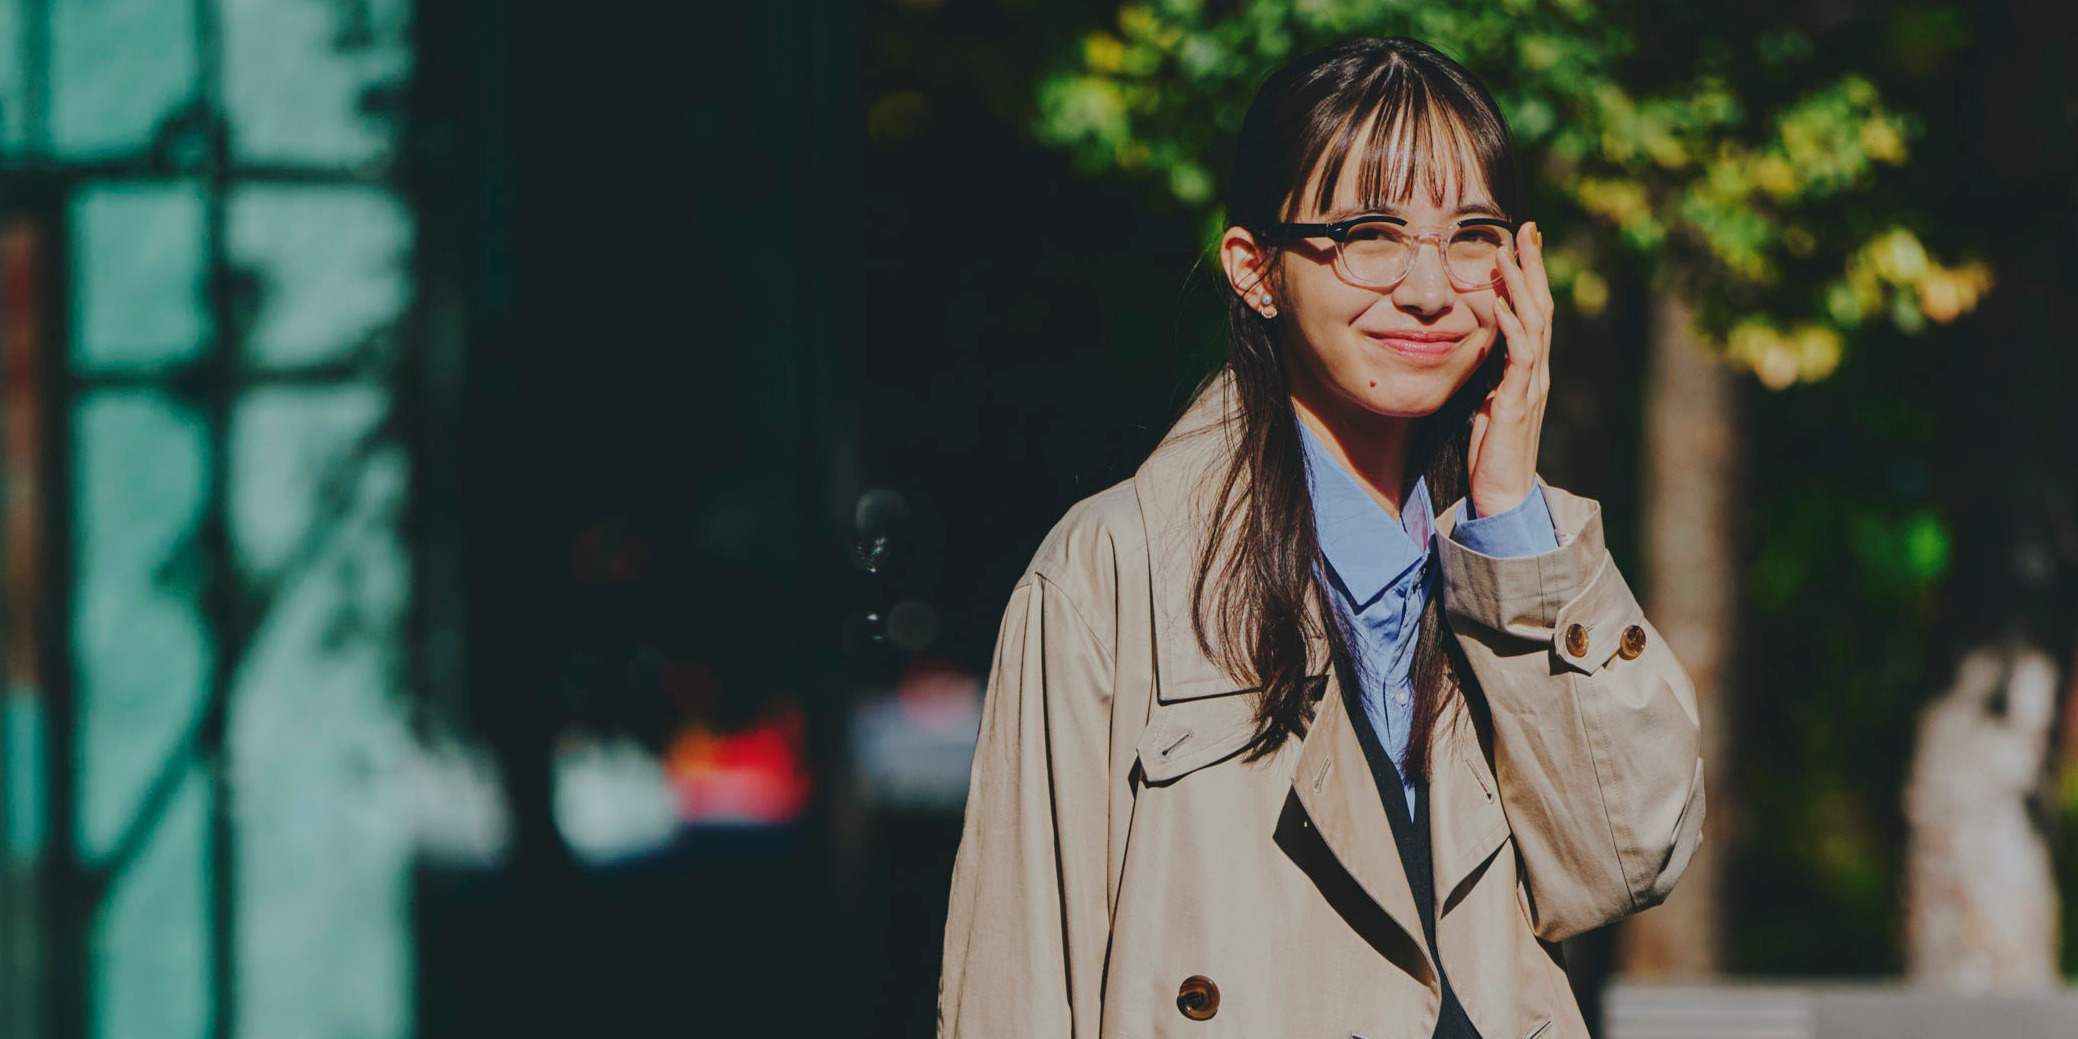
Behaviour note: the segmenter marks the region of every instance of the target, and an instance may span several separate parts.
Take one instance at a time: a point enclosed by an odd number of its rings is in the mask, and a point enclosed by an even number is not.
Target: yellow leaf
[[[1814,324],[1808,324],[1800,327],[1794,338],[1795,350],[1798,359],[1797,374],[1802,381],[1813,382],[1826,378],[1837,368],[1842,356],[1843,346],[1840,336],[1830,328]]]
[[[1800,370],[1799,355],[1789,343],[1778,339],[1771,342],[1753,364],[1753,371],[1762,384],[1772,390],[1780,390],[1796,383]]]
[[[1879,117],[1862,122],[1859,132],[1859,143],[1864,153],[1873,160],[1893,164],[1902,163],[1907,156],[1903,137],[1889,119]]]
[[[1925,272],[1928,261],[1924,247],[1912,233],[1903,229],[1897,229],[1871,243],[1870,256],[1876,270],[1884,279],[1896,284],[1914,284]]]
[[[1764,190],[1778,198],[1786,197],[1796,193],[1800,185],[1794,168],[1782,157],[1770,154],[1763,157],[1754,164],[1752,180]]]
[[[1945,324],[1952,321],[1965,311],[1965,286],[1962,281],[1947,270],[1933,270],[1916,285],[1920,308],[1926,316],[1937,323]]]
[[[1605,309],[1609,299],[1609,287],[1607,281],[1593,270],[1583,269],[1575,274],[1572,286],[1572,299],[1575,307],[1584,316],[1593,317],[1598,315]]]
[[[1093,33],[1083,39],[1084,63],[1093,70],[1115,74],[1122,70],[1126,54],[1126,43],[1109,33]]]
[[[1648,143],[1648,149],[1656,162],[1663,167],[1673,169],[1686,165],[1689,160],[1689,153],[1679,140],[1669,136],[1654,136]]]

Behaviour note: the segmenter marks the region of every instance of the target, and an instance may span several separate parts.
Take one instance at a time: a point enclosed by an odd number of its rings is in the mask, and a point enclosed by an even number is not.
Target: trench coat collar
[[[1231,693],[1248,687],[1228,674],[1202,651],[1195,632],[1193,610],[1197,568],[1211,530],[1227,468],[1239,442],[1239,413],[1231,372],[1222,370],[1207,385],[1136,472],[1134,483],[1147,535],[1156,651],[1156,696],[1163,704]],[[1326,639],[1309,635],[1309,656],[1316,674],[1327,673]]]
[[[1211,529],[1217,498],[1240,433],[1231,372],[1215,375],[1136,473],[1134,483],[1146,530],[1155,634],[1156,698],[1166,704],[1247,690],[1246,683],[1228,674],[1200,649],[1191,617],[1196,568]],[[1294,791],[1337,858],[1372,899],[1421,944],[1419,919],[1376,784],[1369,771],[1331,670],[1325,637],[1308,635],[1310,669],[1326,683],[1317,716],[1300,742],[1292,774]],[[1439,725],[1431,743],[1431,843],[1440,927],[1458,885],[1489,858],[1507,836],[1507,823],[1473,731],[1460,710],[1452,723]],[[1438,537],[1449,537],[1455,503],[1438,518]]]

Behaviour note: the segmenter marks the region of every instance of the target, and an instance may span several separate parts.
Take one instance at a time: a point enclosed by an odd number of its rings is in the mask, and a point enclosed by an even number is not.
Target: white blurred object
[[[470,868],[489,868],[503,863],[511,846],[511,819],[495,759],[483,748],[450,738],[437,738],[429,743],[414,743],[415,753],[408,756],[399,774],[411,815],[412,834],[421,859],[435,865]]]
[[[859,787],[867,801],[885,807],[914,810],[957,811],[964,805],[981,718],[982,692],[978,677],[952,669],[932,668],[915,671],[903,678],[896,694],[864,697],[853,710],[850,738]]]
[[[660,760],[628,738],[580,736],[561,741],[554,759],[554,816],[558,829],[575,855],[588,865],[599,866],[661,850],[671,842],[678,829],[678,801]]]
[[[1962,992],[2026,992],[2054,990],[2061,982],[2057,962],[2059,902],[2048,846],[2030,814],[2029,798],[2042,789],[2055,709],[2057,668],[2047,655],[2032,646],[2017,642],[1978,647],[1963,658],[1953,687],[1924,710],[1903,801],[1909,829],[1906,852],[1905,915],[1907,978],[1916,985]]]

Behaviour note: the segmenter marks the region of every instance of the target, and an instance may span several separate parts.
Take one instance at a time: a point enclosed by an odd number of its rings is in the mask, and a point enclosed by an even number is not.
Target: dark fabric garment
[[[1420,918],[1425,940],[1440,978],[1441,1006],[1434,1039],[1482,1039],[1465,1012],[1444,972],[1436,944],[1436,909],[1430,836],[1428,791],[1425,781],[1413,783],[1414,809],[1410,817],[1400,775],[1356,698],[1355,687],[1344,671],[1341,684],[1349,714],[1380,793]]]

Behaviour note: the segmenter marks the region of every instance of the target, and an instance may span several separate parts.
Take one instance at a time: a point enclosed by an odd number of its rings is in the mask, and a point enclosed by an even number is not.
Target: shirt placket
[[[1394,664],[1382,678],[1381,697],[1382,715],[1389,725],[1390,735],[1387,745],[1397,767],[1404,771],[1411,726],[1411,669],[1418,636],[1418,623],[1432,582],[1434,554],[1425,554],[1417,568],[1398,582],[1391,592],[1396,612]]]

